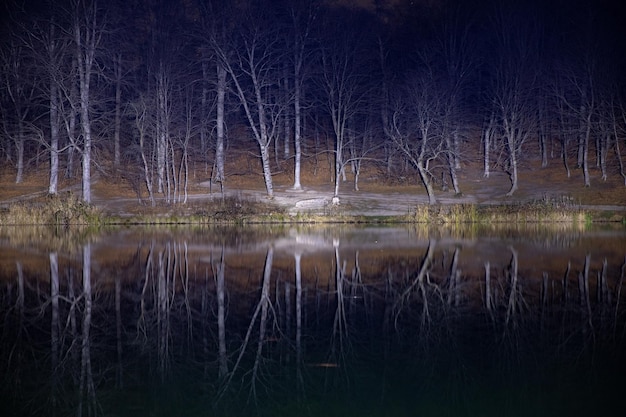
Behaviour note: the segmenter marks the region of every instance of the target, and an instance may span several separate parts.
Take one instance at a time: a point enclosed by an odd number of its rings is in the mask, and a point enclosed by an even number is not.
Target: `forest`
[[[376,0],[371,2],[318,0],[63,0],[10,0],[2,6],[0,29],[0,152],[2,167],[20,183],[28,171],[47,171],[49,194],[58,194],[60,178],[80,178],[82,201],[91,203],[93,175],[120,172],[125,180],[137,182],[146,191],[153,206],[158,198],[171,205],[184,202],[192,165],[207,165],[211,181],[223,190],[229,186],[225,163],[237,149],[253,152],[269,198],[274,197],[274,160],[289,161],[295,190],[302,189],[301,164],[304,159],[323,152],[333,158],[334,197],[339,197],[341,178],[350,169],[357,189],[360,170],[365,165],[376,165],[387,178],[412,177],[423,186],[431,204],[438,202],[433,189],[444,182],[457,194],[462,193],[457,176],[466,159],[480,157],[484,178],[497,169],[510,177],[510,197],[518,190],[520,161],[536,157],[542,165],[559,164],[569,178],[571,169],[582,170],[581,187],[591,187],[590,167],[597,167],[603,179],[616,175],[626,181],[622,150],[626,146],[625,45],[619,4],[607,1]]]

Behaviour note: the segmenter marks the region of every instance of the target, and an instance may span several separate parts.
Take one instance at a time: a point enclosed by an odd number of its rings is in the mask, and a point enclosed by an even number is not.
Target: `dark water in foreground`
[[[128,228],[97,234],[23,229],[0,229],[0,415],[212,416],[623,416],[626,382],[625,229],[592,231],[529,229],[447,231],[406,228],[360,228],[335,226],[323,228],[169,229]]]

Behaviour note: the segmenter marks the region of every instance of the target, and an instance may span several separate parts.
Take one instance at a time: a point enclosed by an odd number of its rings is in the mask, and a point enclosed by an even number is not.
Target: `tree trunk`
[[[167,157],[168,127],[168,88],[166,78],[162,64],[158,74],[157,85],[157,132],[156,136],[157,162],[157,192],[162,194],[165,190],[166,176],[170,174],[166,171]]]
[[[20,120],[18,120],[18,129],[16,143],[16,155],[17,171],[15,183],[18,184],[23,181],[24,165],[24,131],[23,122],[20,115]]]
[[[509,150],[509,154],[510,172],[509,172],[511,183],[511,187],[506,196],[512,196],[518,188],[518,169],[517,152],[516,141],[514,137],[515,133],[510,133],[507,137],[507,143]]]
[[[490,175],[490,151],[493,132],[495,121],[492,114],[485,129],[483,137],[484,156],[483,163],[484,168],[483,177],[488,179]]]
[[[224,171],[224,110],[226,86],[226,77],[227,73],[224,67],[218,63],[217,66],[217,114],[216,129],[217,135],[215,159],[216,159],[216,164],[217,174],[215,180],[219,182],[222,192],[224,191],[225,174]]]
[[[270,155],[268,145],[260,144],[260,148],[262,161],[263,171],[264,180],[268,197],[272,199],[274,195],[272,178],[270,162]]]
[[[289,104],[288,106],[290,93],[289,92],[289,79],[288,75],[289,73],[288,66],[285,64],[283,74],[284,72],[283,83],[283,97],[285,105],[285,111],[283,116],[284,130],[284,158],[286,159],[290,157],[291,153],[290,145],[291,143],[291,133],[290,118],[291,114]]]
[[[417,166],[418,172],[421,179],[426,189],[429,201],[429,205],[433,205],[437,203],[437,200],[435,196],[433,188],[432,183],[429,178],[427,170],[424,165],[423,161],[419,160]]]
[[[626,174],[624,170],[624,164],[621,156],[620,145],[619,146],[620,138],[617,131],[618,127],[617,122],[614,118],[613,123],[613,133],[615,141],[615,153],[618,161],[619,167],[619,172],[624,180],[624,184],[626,185]]]
[[[122,61],[121,54],[118,54],[114,59],[115,87],[115,109],[114,132],[114,166],[119,167],[121,158],[120,145],[121,115],[121,104],[122,82]]]
[[[90,108],[90,86],[91,74],[94,58],[95,48],[93,36],[91,32],[92,28],[87,27],[85,30],[88,34],[86,36],[87,44],[83,43],[81,27],[77,15],[75,26],[75,39],[77,46],[77,60],[79,76],[80,112],[80,116],[83,139],[82,158],[82,198],[84,202],[89,204],[91,201],[91,145],[92,138],[91,131]]]
[[[590,187],[590,177],[588,165],[588,160],[589,142],[591,131],[591,114],[589,114],[587,118],[586,129],[583,137],[582,150],[582,164],[584,179],[584,183],[585,187]]]
[[[458,146],[454,144],[458,141],[457,140],[458,135],[455,131],[454,136],[454,142],[451,143],[449,136],[447,134],[445,139],[448,150],[447,155],[448,169],[452,182],[455,193],[457,195],[461,194],[460,190],[456,171],[458,165],[460,168],[460,163],[457,157],[455,148]]]
[[[59,164],[59,135],[60,129],[59,125],[58,104],[59,99],[57,86],[55,80],[50,80],[50,96],[49,101],[50,109],[49,113],[50,119],[50,127],[51,131],[50,138],[50,167],[49,188],[48,190],[49,194],[54,195],[57,193]]]
[[[343,164],[342,163],[343,156],[342,153],[342,140],[338,139],[337,140],[335,154],[335,164],[334,187],[334,198],[338,198],[339,187]]]
[[[301,156],[302,152],[301,145],[301,112],[300,93],[301,95],[300,76],[297,64],[296,66],[294,90],[294,143],[295,151],[294,174],[294,181],[293,190],[301,190],[302,188],[300,180],[301,172]]]

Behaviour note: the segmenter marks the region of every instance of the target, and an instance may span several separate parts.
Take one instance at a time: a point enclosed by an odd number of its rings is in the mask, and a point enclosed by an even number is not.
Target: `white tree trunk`
[[[157,83],[157,132],[156,136],[157,162],[157,192],[162,194],[165,190],[166,182],[166,175],[170,174],[166,170],[167,161],[168,131],[168,89],[166,77],[162,67],[159,71]]]
[[[217,113],[216,130],[217,134],[216,143],[216,149],[215,156],[217,173],[215,179],[215,180],[219,182],[223,193],[225,180],[224,165],[224,115],[224,107],[226,87],[226,77],[227,73],[223,66],[218,63],[217,68]]]
[[[121,156],[120,145],[121,117],[121,113],[122,73],[122,61],[121,54],[118,54],[114,60],[115,86],[115,108],[114,131],[114,166],[117,167],[120,165]]]
[[[83,35],[81,23],[76,15],[75,32],[75,39],[77,47],[77,61],[79,77],[80,113],[81,125],[83,138],[82,159],[82,198],[84,202],[91,203],[91,153],[92,139],[90,113],[90,83],[95,51],[96,40],[94,36],[95,26],[95,21],[90,22],[92,27],[84,27],[85,39],[83,39]]]
[[[19,184],[23,181],[24,165],[24,131],[23,124],[22,120],[18,120],[18,129],[16,141],[16,154],[17,171],[15,184]]]
[[[514,133],[510,133],[512,134],[507,135],[507,142],[509,150],[509,155],[510,171],[509,173],[511,181],[511,186],[510,190],[509,190],[506,195],[511,197],[518,188],[518,171],[517,150],[516,141],[514,137]]]
[[[301,144],[301,119],[300,96],[300,87],[299,82],[296,82],[294,89],[294,114],[295,118],[294,123],[294,141],[295,155],[294,178],[293,190],[301,190],[302,188],[300,180],[301,172],[301,157],[302,153]]]
[[[59,134],[60,130],[59,126],[58,109],[58,92],[56,82],[52,79],[50,82],[50,97],[49,101],[50,109],[49,113],[50,119],[50,127],[51,131],[50,138],[50,167],[49,188],[48,190],[49,194],[54,195],[57,193],[58,181],[59,159]]]
[[[263,168],[263,172],[264,180],[268,197],[271,199],[274,195],[272,177],[271,171],[270,160],[269,147],[266,145],[260,144],[261,155]]]

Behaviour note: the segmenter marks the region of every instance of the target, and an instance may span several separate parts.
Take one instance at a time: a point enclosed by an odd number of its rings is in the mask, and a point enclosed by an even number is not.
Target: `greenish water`
[[[626,274],[626,232],[623,228],[588,230],[529,228],[454,230],[376,227],[334,227],[183,228],[123,228],[100,233],[21,228],[0,230],[0,396],[2,415],[203,416],[461,416],[622,415],[626,371],[624,289]]]

